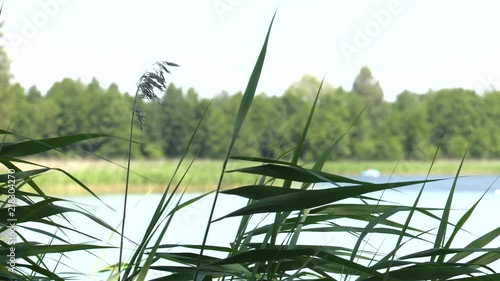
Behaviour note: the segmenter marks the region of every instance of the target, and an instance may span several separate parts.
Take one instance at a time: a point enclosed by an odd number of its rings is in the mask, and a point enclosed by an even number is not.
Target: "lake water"
[[[454,211],[449,219],[454,224],[464,212],[478,200],[488,187],[492,187],[464,227],[471,233],[461,232],[457,237],[453,246],[464,246],[479,236],[500,226],[500,221],[497,217],[500,213],[500,180],[495,176],[480,176],[476,177],[466,177],[459,179],[452,207]],[[166,244],[201,244],[201,242],[214,195],[209,195],[177,213],[172,222],[163,241]],[[66,266],[59,265],[57,272],[77,271],[87,274],[80,280],[105,280],[107,275],[94,273],[110,264],[118,261],[118,250],[98,250],[91,253],[70,253],[62,261]],[[139,242],[160,198],[158,194],[129,196],[126,226],[126,235],[133,241]],[[67,199],[84,204],[84,208],[118,229],[120,228],[121,212],[123,201],[123,195],[107,195],[100,198],[107,204],[113,207],[114,212],[92,197],[71,197]],[[112,245],[119,245],[119,237],[108,230],[96,226],[94,222],[78,214],[69,214],[67,217],[77,229],[101,239]],[[443,208],[452,184],[452,179],[436,183],[428,184],[418,206]],[[234,238],[239,218],[231,218],[213,223],[209,237],[209,244],[227,246]],[[330,245],[354,245],[355,239],[340,233],[324,233],[320,235],[309,235],[305,232],[300,241],[307,244]],[[407,205],[413,204],[420,186],[414,186],[383,192],[383,199]],[[245,205],[247,200],[229,195],[220,195],[214,218],[218,218]],[[392,248],[394,240],[374,236],[368,237],[375,248],[382,245],[379,251],[385,252]],[[412,225],[427,229],[438,228],[438,222],[416,215]],[[418,251],[432,247],[430,243],[420,242],[406,249],[402,249],[401,253]],[[91,242],[90,238],[74,235],[69,238],[74,242]],[[126,242],[125,261],[129,257],[134,245]],[[423,179],[421,177],[400,177],[391,179],[395,181]],[[388,182],[388,178],[382,177],[373,179],[357,178],[377,182]],[[488,247],[500,247],[500,242],[498,238]],[[402,222],[405,218],[405,213],[394,218]],[[261,224],[271,222],[271,217],[264,217]],[[200,194],[187,194],[183,200],[189,199]],[[492,267],[500,272],[500,263],[494,263]],[[25,233],[33,239],[41,238],[36,235]],[[381,196],[381,192],[369,194],[374,197]],[[259,220],[255,219],[252,223],[257,224]],[[377,250],[369,247],[365,250]],[[44,239],[39,242],[49,242]]]

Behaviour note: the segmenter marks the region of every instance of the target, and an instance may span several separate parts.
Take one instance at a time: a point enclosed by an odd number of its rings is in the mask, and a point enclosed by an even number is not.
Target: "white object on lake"
[[[376,169],[368,168],[370,169],[367,169],[361,172],[361,175],[367,177],[379,177],[380,175],[380,171]]]

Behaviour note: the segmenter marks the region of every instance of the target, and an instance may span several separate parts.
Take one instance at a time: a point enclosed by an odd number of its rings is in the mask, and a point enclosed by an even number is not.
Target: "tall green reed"
[[[198,279],[199,269],[210,229],[211,223],[223,180],[227,165],[237,138],[242,127],[247,114],[250,109],[257,87],[263,67],[267,50],[268,43],[272,26],[273,24],[276,13],[275,12],[272,19],[263,45],[254,68],[251,75],[245,91],[241,100],[234,126],[233,132],[226,156],[224,160],[214,199],[207,223],[207,224],[201,247],[196,269],[194,276],[194,280]]]
[[[143,99],[160,103],[161,99],[155,94],[155,90],[162,91],[166,91],[167,83],[165,78],[165,74],[171,74],[167,67],[177,67],[177,64],[165,61],[155,63],[156,68],[145,72],[140,78],[138,84],[132,108],[131,121],[129,137],[129,144],[127,160],[126,178],[125,187],[123,207],[122,224],[120,239],[120,244],[118,268],[118,273],[120,274],[122,257],[126,217],[127,203],[129,187],[130,169],[132,151],[133,131],[135,118],[136,116],[139,122],[142,130],[144,124],[145,116],[144,112],[137,108],[137,99]],[[120,275],[117,279],[120,280]]]

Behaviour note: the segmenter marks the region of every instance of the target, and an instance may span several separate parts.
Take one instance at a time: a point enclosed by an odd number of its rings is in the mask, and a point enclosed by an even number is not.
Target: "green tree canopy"
[[[373,76],[371,70],[365,66],[361,68],[359,73],[355,79],[352,90],[353,92],[363,98],[367,104],[372,105],[380,104],[383,100],[383,92],[381,87],[379,83]]]

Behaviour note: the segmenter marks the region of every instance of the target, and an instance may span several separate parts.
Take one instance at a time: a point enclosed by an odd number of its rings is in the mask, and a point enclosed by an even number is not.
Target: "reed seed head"
[[[161,99],[155,94],[155,90],[159,91],[163,93],[167,87],[167,82],[165,78],[165,74],[170,74],[168,67],[176,67],[180,66],[171,62],[164,61],[160,61],[155,63],[151,69],[147,71],[140,77],[137,88],[137,92],[138,98],[156,102],[161,103]],[[145,118],[145,113],[138,109],[134,108],[135,115],[137,116],[139,123],[140,121],[141,130],[143,129]]]
[[[155,89],[156,89],[162,92],[166,90],[167,86],[167,83],[165,78],[165,74],[171,74],[167,67],[177,67],[177,64],[165,61],[159,61],[154,64],[152,68],[144,73],[139,80],[138,86],[138,90],[139,98],[148,100],[152,101],[161,102],[161,100],[155,93]]]

